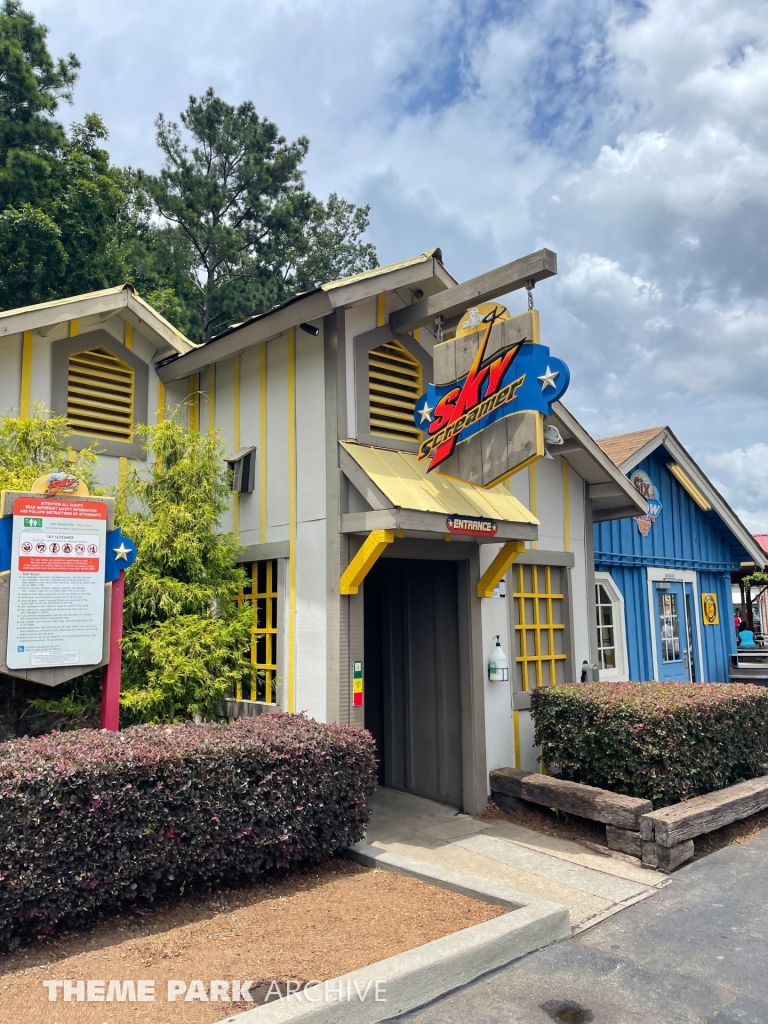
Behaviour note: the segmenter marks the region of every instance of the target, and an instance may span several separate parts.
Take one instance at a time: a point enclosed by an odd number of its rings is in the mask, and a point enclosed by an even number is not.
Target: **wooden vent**
[[[421,434],[414,424],[414,408],[422,392],[422,366],[396,339],[369,352],[369,385],[370,429],[371,433],[410,442],[420,442]]]
[[[130,441],[132,437],[134,409],[134,370],[105,348],[97,348],[92,350],[75,353],[69,357],[68,369],[67,416],[69,424],[75,432],[115,440]]]

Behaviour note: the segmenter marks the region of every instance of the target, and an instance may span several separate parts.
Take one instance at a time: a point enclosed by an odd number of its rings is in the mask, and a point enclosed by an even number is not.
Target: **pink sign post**
[[[112,584],[110,619],[109,661],[103,671],[102,698],[101,707],[100,728],[112,731],[118,731],[119,727],[121,668],[122,649],[120,643],[123,631],[123,611],[125,571],[121,570]]]

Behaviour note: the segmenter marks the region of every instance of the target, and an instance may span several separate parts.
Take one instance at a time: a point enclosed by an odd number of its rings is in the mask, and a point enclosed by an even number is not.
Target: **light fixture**
[[[304,322],[299,325],[300,329],[311,336],[316,337],[319,335],[319,328],[308,323]]]
[[[668,470],[672,473],[684,489],[699,507],[704,511],[711,511],[712,505],[679,464],[670,461],[667,465]]]

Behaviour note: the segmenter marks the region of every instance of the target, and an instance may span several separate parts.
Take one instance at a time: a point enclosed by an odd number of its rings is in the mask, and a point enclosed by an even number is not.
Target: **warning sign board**
[[[6,664],[12,669],[98,664],[102,659],[107,508],[103,502],[20,497],[14,500]]]

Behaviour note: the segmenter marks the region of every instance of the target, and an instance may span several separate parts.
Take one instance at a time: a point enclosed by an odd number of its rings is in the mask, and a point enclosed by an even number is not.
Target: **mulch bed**
[[[254,1006],[267,995],[271,981],[326,981],[456,931],[498,917],[507,911],[391,872],[370,869],[339,858],[289,879],[180,898],[153,909],[140,909],[97,923],[90,931],[40,940],[0,959],[0,1022],[33,1021],[37,1024],[163,1024],[210,1024]],[[155,1002],[63,1002],[60,988],[57,1003],[48,1002],[43,980],[155,980]],[[255,981],[251,1002],[167,1001],[166,995],[169,978],[189,983],[200,978],[209,994],[211,979]]]

